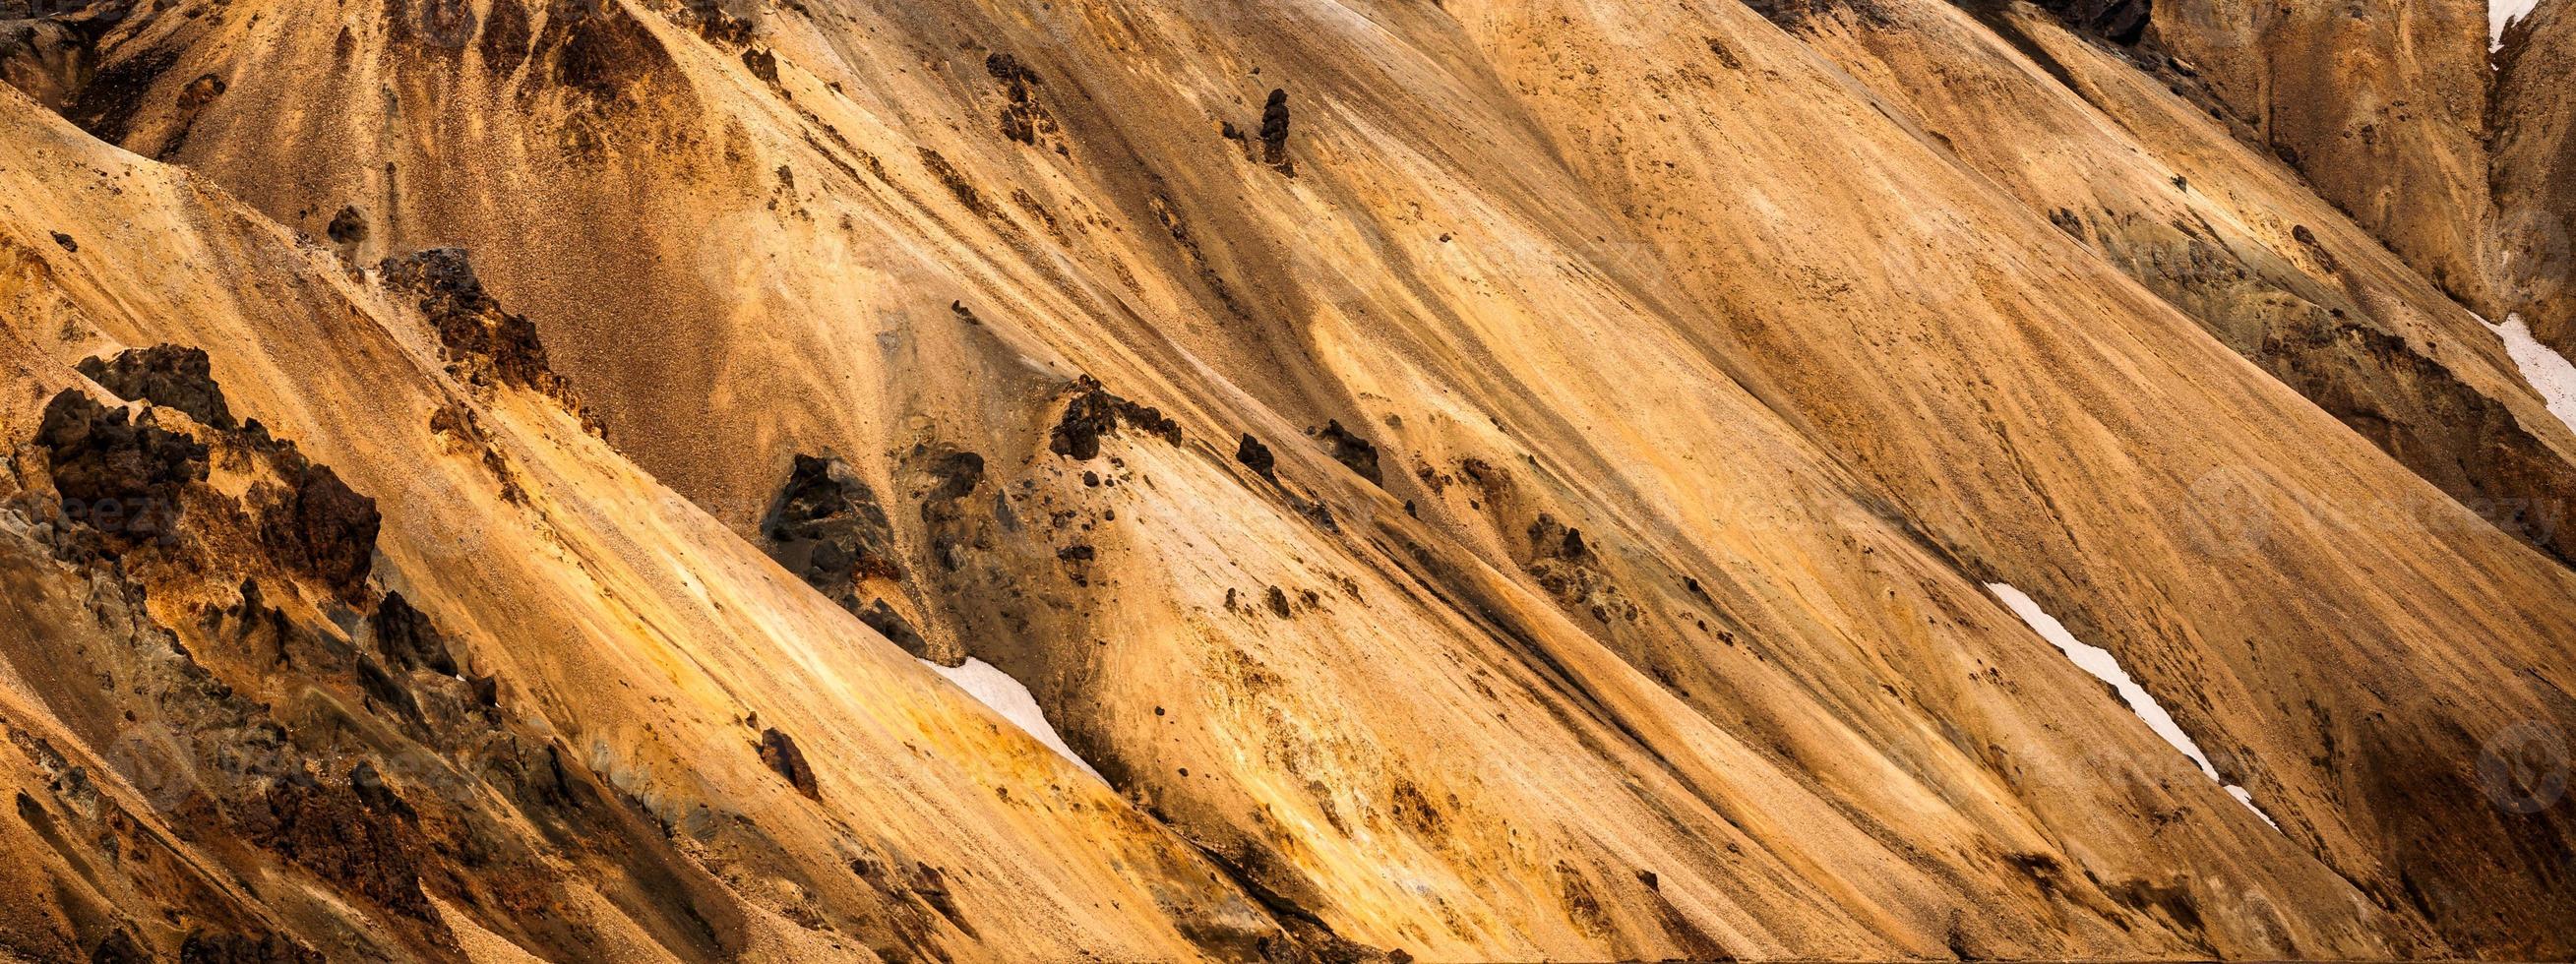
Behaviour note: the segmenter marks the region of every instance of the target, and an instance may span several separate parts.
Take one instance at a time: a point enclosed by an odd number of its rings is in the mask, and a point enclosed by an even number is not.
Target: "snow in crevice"
[[[2504,342],[2510,356],[2525,379],[2545,401],[2549,411],[2572,429],[2576,431],[2576,365],[2545,344],[2537,341],[2519,315],[2509,315],[2504,324],[2487,324]]]
[[[2501,48],[2503,34],[2511,21],[2528,16],[2537,4],[2538,0],[2489,0],[2489,11],[2491,34],[2491,50]]]
[[[1990,583],[1985,587],[2044,639],[2064,653],[2075,665],[2111,686],[2150,729],[2190,759],[2206,775],[2266,823],[2278,830],[2278,824],[2255,804],[2247,790],[2224,782],[2199,746],[2155,699],[2122,668],[2111,652],[2081,641],[2025,594],[2007,583]]]
[[[969,658],[959,667],[949,668],[927,660],[919,660],[923,665],[944,678],[1095,778],[1101,775],[1072,750],[1059,733],[1048,721],[1027,688],[999,669],[978,659]]]

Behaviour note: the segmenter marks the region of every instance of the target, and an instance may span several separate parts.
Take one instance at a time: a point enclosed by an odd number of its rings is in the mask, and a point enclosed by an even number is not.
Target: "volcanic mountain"
[[[2471,0],[2268,5],[2220,0],[1050,0],[381,0],[0,0],[0,793],[0,955],[34,960],[1293,960],[2529,958],[2576,956],[2576,453],[2574,0],[2545,0],[2496,39]]]

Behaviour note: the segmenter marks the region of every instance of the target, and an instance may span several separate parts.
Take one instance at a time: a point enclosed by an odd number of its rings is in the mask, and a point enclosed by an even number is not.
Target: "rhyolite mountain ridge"
[[[2576,350],[2568,223],[2576,213],[2576,0],[2544,0],[2494,48],[2472,0],[2268,4],[2213,0],[1688,0],[1116,0],[863,2],[0,0],[0,794],[0,955],[31,960],[2517,958],[2576,956],[2576,803],[2564,798],[2576,708],[2576,438],[2518,359]],[[2070,654],[2103,649],[2203,761]]]

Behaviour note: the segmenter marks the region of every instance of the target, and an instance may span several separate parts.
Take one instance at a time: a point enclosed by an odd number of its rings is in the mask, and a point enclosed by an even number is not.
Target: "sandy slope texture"
[[[1931,737],[1938,727],[1892,693],[1880,707],[1892,720],[1875,726],[1906,749],[1892,752],[1837,721],[1841,698],[1791,689],[1774,696],[1760,657],[1737,657],[1740,677],[1712,700],[1729,702],[1776,756],[1805,751],[1834,757],[1831,806],[1774,774],[1650,689],[1636,671],[1606,656],[1591,637],[1571,630],[1567,613],[1552,603],[1535,609],[1543,637],[1567,655],[1497,651],[1499,627],[1475,625],[1505,618],[1501,612],[1468,618],[1452,611],[1459,601],[1405,603],[1415,579],[1391,561],[1391,549],[1430,558],[1406,563],[1481,596],[1502,591],[1463,556],[1393,543],[1331,569],[1318,569],[1327,551],[1347,556],[1356,537],[1320,535],[1310,486],[1330,486],[1339,515],[1357,525],[1371,513],[1394,517],[1398,503],[1364,490],[1296,438],[1295,422],[1266,421],[1257,425],[1283,452],[1278,474],[1300,489],[1294,493],[1229,466],[1224,449],[1192,449],[1167,472],[1150,473],[1144,490],[1171,485],[1173,496],[1118,512],[1119,528],[1145,525],[1137,541],[1153,550],[1120,560],[1104,538],[1084,594],[1051,585],[1063,546],[1046,545],[1038,567],[1010,560],[993,565],[997,593],[967,592],[984,586],[962,583],[959,599],[990,598],[1023,587],[1051,592],[1019,618],[1037,621],[1061,603],[1084,617],[1131,623],[1118,635],[1077,631],[1056,618],[1022,634],[1015,654],[1005,633],[994,661],[1031,679],[1082,751],[1168,815],[1184,833],[1202,840],[1263,885],[1362,941],[1466,955],[1546,952],[1574,956],[1614,953],[1702,953],[1735,945],[1757,953],[1879,954],[1894,945],[1930,953],[1951,943],[2053,954],[2145,945],[2185,953],[2202,946],[2282,948],[2269,929],[2288,926],[2291,940],[2368,949],[2385,939],[2371,932],[2397,925],[2358,923],[2330,896],[2340,885],[2294,858],[2283,861],[2279,880],[2242,886],[2242,890],[2310,894],[2294,903],[2328,909],[2323,920],[2279,924],[2260,911],[2248,916],[2213,906],[2197,925],[2143,897],[2180,879],[2150,857],[2150,829],[2181,803],[2207,791],[2188,780],[2138,782],[2130,792],[2144,794],[2107,819],[2097,808],[2045,803],[2064,819],[2121,828],[2098,847],[2128,854],[2100,868],[2120,880],[2137,879],[2126,905],[2097,895],[2079,899],[2083,924],[2060,924],[2045,910],[2073,858],[2056,856],[2018,804],[2002,802],[1985,764]],[[1846,653],[1856,640],[1925,634],[1987,640],[1991,662],[2029,672],[2029,684],[2064,700],[2089,700],[2089,687],[2042,655],[1999,611],[1963,618],[1936,614],[1986,606],[1971,586],[1939,571],[1866,513],[1805,507],[1796,466],[1802,446],[1782,436],[1747,399],[1726,392],[1723,378],[1703,370],[1677,372],[1672,390],[1692,402],[1653,408],[1678,424],[1650,426],[1673,441],[1714,433],[1745,432],[1767,455],[1717,467],[1742,479],[1723,488],[1761,493],[1746,504],[1780,506],[1781,518],[1734,521],[1713,536],[1730,560],[1710,567],[1702,592],[1722,594],[1745,610],[1729,617],[1737,629],[1692,627],[1695,639],[1680,637],[1677,611],[1632,645],[1657,645],[1664,661],[1687,668],[1738,634],[1789,643],[1810,636],[1829,653]],[[1140,695],[1113,704],[1114,718],[1074,688],[1097,639],[1111,643],[1178,645],[1193,639],[1167,629],[1199,607],[1224,604],[1213,579],[1187,586],[1196,601],[1184,604],[1176,586],[1153,592],[1109,592],[1131,578],[1168,586],[1196,527],[1221,523],[1233,528],[1257,522],[1250,538],[1225,538],[1222,555],[1207,558],[1212,571],[1262,565],[1264,579],[1236,585],[1241,610],[1277,614],[1267,599],[1276,585],[1293,619],[1337,586],[1319,579],[1332,571],[1410,631],[1395,635],[1406,647],[1500,666],[1498,681],[1427,689],[1418,674],[1350,667],[1343,649],[1375,644],[1345,619],[1318,616],[1288,635],[1295,658],[1251,648],[1276,632],[1239,616],[1181,651],[1214,655],[1237,667],[1270,665],[1241,685],[1344,694],[1323,705],[1275,707],[1257,701],[1174,718],[1167,711],[1198,709],[1174,699],[1164,715],[1149,715]],[[986,308],[991,320],[969,326],[943,307],[932,325],[903,328],[896,357],[932,370],[987,370],[990,381],[942,382],[926,389],[965,397],[911,402],[924,422],[936,414],[943,437],[922,442],[971,443],[987,453],[996,488],[1018,494],[1026,482],[1042,485],[1041,499],[1067,499],[1077,487],[1071,465],[1041,447],[1027,420],[1052,413],[1042,406],[1001,408],[1003,423],[978,438],[976,418],[1001,401],[1017,403],[1018,384],[1043,380],[1043,368],[977,341],[987,327],[1018,335],[1016,317]],[[1490,416],[1478,421],[1466,406],[1436,399],[1463,390],[1401,385],[1407,380],[1443,377],[1430,370],[1359,371],[1359,377],[1390,380],[1382,397],[1408,400],[1393,422],[1422,425],[1427,438],[1452,437],[1433,476],[1474,476],[1420,511],[1456,513],[1479,539],[1525,545],[1551,495],[1517,492],[1521,470],[1498,467],[1536,458],[1503,441]],[[1476,339],[1526,377],[1478,379],[1482,404],[1516,407],[1515,418],[1545,419],[1568,404],[1599,406],[1604,401],[1580,393],[1538,400],[1514,388],[1515,384],[1600,384],[1618,362],[1609,354],[1578,353],[1593,374],[1570,380],[1547,349],[1609,344],[1599,339],[1530,340],[1540,330],[1523,320]],[[1286,727],[1315,733],[1315,757],[1256,754],[1228,767],[1194,761],[1184,755],[1165,773],[1161,729],[1183,724],[1240,745],[1266,746]],[[2280,847],[2221,799],[2205,798],[2190,808],[2210,815],[2207,866],[2224,875],[2227,862],[2215,856],[2245,846]],[[1767,589],[1765,572],[1838,571],[1793,561],[1810,552],[1860,562],[1879,552],[1891,553],[1900,579],[1792,577],[1790,594]],[[1041,321],[1060,326],[1048,332],[1099,355],[1095,368],[1121,386],[1153,383],[1146,369],[1102,351],[1103,334],[1067,324],[1079,315]],[[1419,841],[1420,882],[1392,889],[1382,872],[1368,872],[1388,833]],[[1172,677],[1168,660],[1142,660],[1123,677],[1097,683],[1145,693],[1187,693],[1198,689],[1198,676]],[[2029,894],[2035,903],[2027,913],[1964,919],[1953,912],[1969,894],[2008,886]],[[1555,441],[1545,450],[1550,460],[1583,460],[1580,466],[1546,473],[1559,479],[1614,479],[1611,456]],[[1895,853],[1923,849],[1892,829],[1901,817],[1924,825],[1938,819],[1957,827],[1958,843],[1901,859]],[[1582,283],[1575,302],[1601,314],[1601,330],[1634,327],[1604,281]],[[2038,741],[2033,758],[2081,762],[2089,752],[2076,737],[2034,733],[2003,736],[2008,742]],[[1440,327],[1403,333],[1419,340],[1400,353],[1347,352],[1427,367],[1452,348],[1431,337]],[[1665,597],[1668,610],[1703,605],[1684,601],[1683,577],[1665,564],[1641,568],[1657,582],[1634,591],[1640,598]],[[1395,760],[1387,749],[1416,741],[1423,732],[1455,733],[1468,742],[1452,752]],[[1909,766],[1933,771],[1925,783],[1958,784],[1953,791],[1930,786],[1899,800],[1882,796],[1886,781]],[[1523,816],[1598,797],[1579,822],[1521,827]],[[2148,751],[2150,737],[2118,716],[2105,715],[2095,735]],[[1479,792],[1464,775],[1528,765],[1521,760],[1549,761],[1509,784]],[[1444,282],[1464,292],[1489,287],[1520,263],[1508,260]],[[1682,498],[1698,487],[1697,472],[1685,484],[1674,465],[1647,477],[1663,498]],[[2051,765],[2051,780],[2133,782],[2127,771],[2096,774],[2073,762]],[[1833,671],[1833,660],[1815,659],[1819,671],[1877,680],[1895,672],[1864,661]],[[1719,830],[1727,819],[1748,820],[1744,800],[1761,800],[1772,813],[1756,829]],[[1561,530],[1551,545],[1515,550],[1537,568],[1566,552]],[[2021,698],[1971,690],[1943,697],[2011,705]],[[1674,827],[1668,832],[1599,837],[1601,826]],[[1544,667],[1579,657],[1587,671],[1581,679],[1548,681],[1567,672]],[[1890,589],[1925,601],[1890,609],[1875,599]],[[821,285],[826,273],[788,271],[792,283]],[[743,352],[776,351],[766,339],[738,338]],[[1596,788],[1642,779],[1639,790],[1604,795]],[[881,451],[885,442],[859,437],[846,451]],[[888,481],[889,491],[915,492],[908,474]],[[1611,721],[1593,704],[1615,698],[1621,706]],[[1747,428],[1731,428],[1712,411],[1732,410]],[[1566,242],[1542,237],[1518,243],[1550,250]],[[1205,416],[1194,416],[1192,435],[1213,436]],[[709,349],[727,344],[719,335],[692,331]],[[2125,927],[2147,927],[2154,938],[2120,937]],[[1043,501],[1012,514],[1034,523]],[[1499,215],[1497,231],[1531,231]],[[1588,619],[1595,602],[1583,599],[1571,612]],[[1755,712],[1747,700],[1772,702],[1779,712]],[[1526,588],[1515,590],[1518,607],[1533,606]],[[1012,613],[996,613],[995,627],[1013,626]],[[2015,791],[2049,797],[2054,785]],[[1820,612],[1838,628],[1812,629]],[[1270,169],[1253,167],[1250,177],[1277,178]],[[1832,470],[1817,465],[1804,471],[1830,479]],[[1641,621],[1620,603],[1621,623]],[[1181,378],[1193,371],[1187,364],[1168,365]],[[983,578],[971,563],[959,579]],[[1821,499],[1829,507],[1844,498],[1828,491]],[[1289,565],[1314,570],[1291,580]],[[1351,337],[1357,330],[1333,328],[1330,336]],[[1678,542],[1664,542],[1662,552],[1684,551]],[[1720,581],[1720,565],[1741,571]],[[1534,319],[1534,305],[1511,314]],[[1114,456],[1142,462],[1149,452]],[[1620,405],[1623,417],[1640,418],[1640,412]],[[1645,732],[1614,739],[1622,727]],[[1331,710],[1344,700],[1361,711]],[[1570,581],[1598,578],[1569,572]],[[1954,899],[1925,898],[1948,890]],[[664,441],[648,435],[638,447]]]
[[[1306,916],[1357,942],[1442,956],[2366,955],[2561,948],[2542,853],[2566,834],[2547,813],[2508,825],[2467,781],[2479,739],[2520,718],[2565,722],[2566,575],[2315,409],[2007,193],[1960,172],[1896,103],[1874,103],[1807,49],[1740,8],[1084,3],[530,8],[500,0],[453,19],[397,3],[292,19],[235,6],[138,22],[108,47],[125,69],[69,114],[106,138],[193,168],[356,266],[433,244],[468,244],[502,302],[529,315],[616,450],[747,535],[797,452],[840,454],[892,509],[903,578],[875,587],[947,659],[964,650],[1025,682],[1078,754],[1287,921]],[[2287,832],[2264,826],[1977,586],[2015,583],[2130,668]],[[655,527],[578,542],[584,582],[522,590],[554,598],[686,578]],[[1084,373],[1175,420],[1169,435],[1121,417],[1096,454],[1056,446]],[[205,346],[290,412],[306,391],[266,359],[299,339]],[[530,619],[429,561],[402,569],[451,610]],[[547,648],[524,656],[550,679],[625,679],[635,658],[622,645],[589,662]],[[590,500],[604,451],[553,424],[575,456],[526,455]],[[798,621],[739,656],[748,675],[802,652],[826,626]],[[2313,515],[2382,499],[2424,508],[2398,529]],[[2203,513],[2192,485],[2224,467],[2252,500]],[[1285,90],[1278,157],[1262,139],[1269,90]],[[563,710],[593,733],[625,702]],[[772,600],[716,593],[723,612],[767,613]]]
[[[982,955],[1004,947],[1054,956],[1179,957],[1235,931],[1247,942],[1276,927],[1215,868],[1092,780],[834,609],[695,508],[626,465],[551,400],[514,388],[473,390],[442,369],[435,340],[404,301],[192,179],[98,144],[10,93],[0,163],[15,181],[50,186],[0,201],[13,269],[0,285],[14,304],[60,307],[11,315],[10,335],[43,345],[53,367],[108,347],[177,341],[206,347],[230,399],[379,499],[386,520],[378,582],[401,590],[469,652],[472,672],[497,677],[503,707],[552,739],[569,760],[674,838],[688,882],[584,904],[585,881],[633,875],[652,848],[598,855],[606,874],[560,866],[530,893],[469,903],[481,924],[528,940],[546,916],[640,914],[625,902],[678,902],[705,932],[690,936],[600,924],[583,940],[655,942],[684,957],[723,952],[788,958],[885,952]],[[381,908],[303,923],[307,943],[347,926],[414,953],[436,953],[438,930],[366,921]],[[80,618],[40,615],[13,627],[8,656],[21,674],[65,656],[51,632]],[[94,718],[71,720],[55,745],[94,754],[85,766],[102,783],[143,778],[102,759],[117,726]],[[808,798],[757,753],[764,728],[792,735],[819,786]],[[188,605],[206,588],[174,578],[150,597],[164,625],[194,626]],[[472,413],[490,455],[460,447],[429,427],[441,408]],[[9,698],[72,717],[80,686],[18,687]],[[80,238],[79,252],[31,250],[54,230]],[[152,936],[150,902],[121,905]],[[193,642],[218,663],[222,639]],[[67,385],[66,368],[49,367],[43,380]]]
[[[1980,21],[1948,3],[1878,3],[1866,17],[1842,9],[1801,21],[1798,34],[1881,95],[1900,103],[1944,153],[2000,184],[2063,232],[2099,253],[2229,346],[2476,512],[2565,559],[2576,510],[2576,438],[2564,434],[2476,319],[2319,198],[2291,169],[2231,138],[2225,128],[2138,68],[2132,52],[2084,39],[2028,4],[1993,8]]]
[[[2547,857],[2504,875],[2490,859],[2529,834],[2564,840],[2565,826],[2502,812],[2477,791],[2472,770],[2481,742],[2526,718],[2564,719],[2568,612],[2561,605],[2568,573],[2447,500],[1990,184],[1950,166],[1936,142],[1757,19],[1720,7],[1650,21],[1580,4],[1456,10],[1591,180],[1657,247],[1785,411],[1887,489],[1901,511],[1970,568],[2019,586],[2157,690],[2192,694],[2170,706],[2226,775],[2386,906],[2415,903],[2461,943],[2520,942],[2570,896],[2546,881]],[[2499,884],[2518,896],[2483,901],[2466,895]],[[2381,718],[2420,718],[2417,727],[2381,728]]]

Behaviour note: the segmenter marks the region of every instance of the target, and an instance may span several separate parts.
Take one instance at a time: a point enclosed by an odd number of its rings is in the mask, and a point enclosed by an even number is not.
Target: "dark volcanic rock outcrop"
[[[181,943],[180,960],[185,964],[322,964],[326,959],[323,955],[290,939],[274,934],[257,935],[201,932],[190,933]]]
[[[1355,473],[1382,488],[1384,484],[1383,472],[1379,463],[1379,453],[1375,444],[1351,432],[1336,420],[1332,420],[1322,429],[1315,433],[1315,437],[1327,446],[1332,456]]]
[[[1285,173],[1294,174],[1293,160],[1289,157],[1287,146],[1290,129],[1290,115],[1287,92],[1283,89],[1273,89],[1266,100],[1259,136],[1262,147],[1262,161]]]
[[[982,513],[970,511],[976,507],[967,499],[982,485],[985,475],[985,461],[979,454],[942,445],[917,445],[908,457],[912,478],[929,480],[929,487],[921,492],[920,517],[935,560],[945,570],[954,572],[964,565],[964,549],[989,549],[992,541]]]
[[[329,466],[306,462],[299,456],[288,459],[289,476],[279,485],[263,483],[253,488],[250,499],[260,516],[260,538],[278,563],[309,577],[348,600],[360,597],[372,567],[381,518],[374,499],[351,490]]]
[[[219,384],[212,378],[210,360],[203,350],[189,346],[163,345],[124,351],[111,358],[85,358],[77,367],[81,374],[123,399],[146,402],[183,411],[200,423],[223,430],[236,427]]]
[[[320,961],[294,934],[328,933],[333,947],[358,959],[417,959],[444,937],[428,896],[487,920],[510,921],[512,937],[562,958],[595,939],[584,927],[545,921],[566,879],[551,856],[576,850],[637,880],[613,885],[643,898],[663,921],[722,914],[687,906],[704,899],[706,884],[674,879],[685,873],[662,832],[610,800],[596,777],[556,749],[524,713],[502,714],[495,678],[457,679],[454,644],[407,598],[389,592],[363,627],[325,622],[275,570],[305,567],[268,539],[310,541],[311,520],[343,517],[316,507],[359,497],[256,424],[211,440],[225,473],[251,473],[271,494],[234,501],[209,484],[175,494],[196,509],[153,548],[144,566],[113,564],[63,551],[80,533],[17,522],[15,506],[0,506],[0,582],[32,625],[0,618],[8,664],[112,682],[115,698],[55,687],[43,697],[63,719],[97,718],[115,729],[100,779],[130,783],[151,810],[125,811],[88,788],[35,802],[65,838],[110,856],[84,856],[114,893],[140,893],[186,927],[140,931],[138,960]],[[245,915],[223,879],[329,893],[327,900],[385,928]],[[167,627],[142,603],[147,590],[156,598],[206,600]],[[0,713],[0,732],[24,745],[15,721]],[[310,588],[313,573],[294,571],[291,583]]]
[[[1085,374],[1074,382],[1076,394],[1051,432],[1049,451],[1081,462],[1099,457],[1101,436],[1116,431],[1122,423],[1177,444],[1181,436],[1179,426],[1158,409],[1134,403],[1109,392],[1095,379]]]
[[[765,518],[761,528],[770,557],[853,613],[861,613],[860,584],[869,579],[901,580],[904,576],[891,524],[874,492],[839,458],[796,455],[788,480]]]
[[[420,888],[420,863],[406,832],[417,819],[413,811],[384,786],[372,767],[361,763],[344,782],[324,782],[298,773],[276,783],[241,818],[250,839],[325,878],[398,913],[422,918],[430,912],[427,897]]]
[[[1247,432],[1240,437],[1236,457],[1237,461],[1261,476],[1275,481],[1275,456],[1268,446]]]
[[[131,422],[125,409],[109,409],[75,390],[64,390],[46,408],[35,442],[48,455],[55,488],[62,498],[64,515],[104,535],[109,546],[129,545],[171,533],[181,512],[180,493],[185,484],[206,478],[208,449],[195,441],[147,422]]]
[[[411,606],[399,592],[388,592],[371,620],[374,629],[377,648],[388,662],[405,669],[424,668],[443,675],[455,676],[458,668],[446,640],[426,615]]]
[[[915,657],[930,658],[930,644],[905,617],[880,598],[872,602],[868,608],[858,613],[860,621]]]
[[[352,601],[364,596],[382,520],[374,500],[349,488],[332,468],[306,459],[291,442],[273,438],[255,419],[237,426],[202,350],[166,344],[81,362],[81,373],[120,395],[181,411],[217,430],[212,438],[231,452],[251,457],[269,471],[255,474],[244,500],[255,522],[255,537],[270,561]],[[64,513],[107,536],[110,547],[173,535],[187,484],[208,478],[209,448],[196,440],[102,405],[68,389],[50,403],[37,442],[48,452]]]
[[[819,788],[812,770],[792,737],[776,729],[765,729],[758,745],[759,754],[764,764],[789,782],[801,794],[809,798],[819,798]]]
[[[333,218],[326,228],[326,233],[334,243],[351,244],[365,241],[369,237],[370,229],[363,213],[353,205],[343,207]]]
[[[1036,98],[1036,91],[1042,82],[1036,73],[1008,53],[994,53],[986,59],[986,72],[1003,85],[1008,101],[1000,115],[1000,129],[1005,136],[1016,142],[1036,146],[1055,137],[1059,128],[1055,119]],[[1056,150],[1064,150],[1060,144]]]
[[[506,311],[482,286],[464,249],[437,248],[383,261],[380,267],[387,285],[418,297],[418,308],[430,322],[452,360],[502,383],[538,391],[555,399],[596,428],[570,391],[569,385],[553,370],[535,326],[524,316]]]
[[[2153,5],[2151,0],[2044,0],[2042,5],[2078,27],[2122,44],[2135,44],[2143,35],[2150,21]]]

